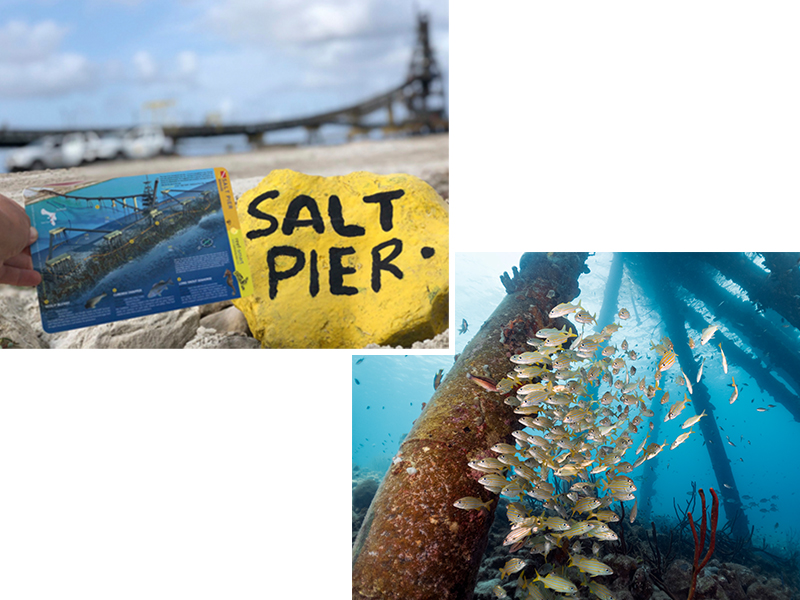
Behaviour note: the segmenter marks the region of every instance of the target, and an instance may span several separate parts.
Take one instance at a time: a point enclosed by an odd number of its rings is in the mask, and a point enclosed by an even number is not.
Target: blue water
[[[174,259],[189,255],[196,256],[222,251],[229,252],[230,246],[225,231],[223,211],[219,210],[204,217],[195,225],[187,228],[167,240],[160,242],[138,260],[127,263],[112,272],[74,301],[79,306],[91,298],[113,289],[127,290],[140,287],[146,297],[155,284],[163,281],[172,282],[158,295],[165,297],[172,295],[179,301],[180,294],[176,279]],[[221,282],[225,267],[218,267],[214,269],[192,271],[191,278],[198,278],[210,276]],[[211,240],[211,244],[207,246],[202,244],[202,240]]]
[[[740,348],[769,364],[769,358],[759,356],[758,348],[750,347],[746,333],[734,329],[696,298],[686,298],[706,319],[723,325],[708,345],[699,346],[700,331],[688,327],[688,334],[699,343],[693,352],[698,364],[705,357],[702,379],[710,394],[716,420],[749,524],[755,527],[753,543],[760,545],[763,539],[774,548],[785,548],[795,543],[800,533],[800,518],[795,508],[800,498],[800,488],[794,465],[800,449],[800,423],[777,401],[759,387],[746,371],[728,357],[728,374],[723,373],[719,346],[723,334]],[[353,395],[353,463],[359,467],[384,471],[399,447],[399,437],[408,432],[423,403],[433,394],[432,379],[437,369],[453,366],[452,356],[368,356],[358,365],[359,356],[353,357]],[[668,442],[658,459],[647,461],[630,475],[639,483],[644,473],[655,476],[654,493],[651,499],[652,515],[674,518],[673,498],[678,505],[684,505],[692,483],[705,490],[711,488],[723,492],[723,482],[717,481],[698,426],[686,442],[671,451],[668,446],[682,432],[681,424],[695,413],[690,403],[678,418],[663,423],[664,410],[658,420],[658,437],[647,442]],[[465,318],[469,329],[464,335],[454,331],[456,354],[461,351],[506,294],[498,275],[518,264],[519,254],[469,254],[455,254],[455,321],[457,330]],[[657,307],[625,271],[619,295],[619,307],[627,307],[632,316],[611,340],[618,347],[624,338],[639,357],[632,363],[637,369],[636,379],[644,375],[651,384],[658,357],[649,345],[667,334]],[[612,257],[612,253],[596,253],[587,260],[590,272],[579,277],[580,301],[592,315],[600,311]],[[686,388],[676,386],[675,377],[681,373],[674,367],[662,380],[662,388],[670,392],[670,404],[681,398]],[[624,460],[635,461],[635,449],[648,431],[646,420]],[[734,405],[729,403],[731,378],[735,378],[740,394]],[[747,295],[731,282],[719,281],[727,289],[745,299]],[[782,333],[798,341],[797,329],[781,325]],[[724,510],[720,507],[720,528],[727,522]],[[780,324],[780,319],[768,311],[766,317]],[[762,413],[755,408],[777,405]]]
[[[353,419],[353,463],[373,471],[384,472],[399,448],[400,441],[409,431],[422,409],[422,404],[428,402],[434,390],[433,381],[438,369],[444,369],[445,375],[454,362],[452,355],[364,356],[354,355],[352,359]]]

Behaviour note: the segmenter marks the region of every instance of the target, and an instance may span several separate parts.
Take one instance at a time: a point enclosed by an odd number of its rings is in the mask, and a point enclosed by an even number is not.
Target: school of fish
[[[668,404],[670,395],[659,386],[663,376],[674,369],[677,358],[671,341],[666,337],[650,347],[660,357],[651,383],[644,377],[634,378],[636,371],[630,363],[638,357],[625,340],[617,348],[609,342],[622,325],[616,322],[604,327],[600,333],[587,334],[565,327],[540,329],[528,343],[533,350],[509,357],[514,369],[496,385],[482,377],[467,376],[486,391],[501,394],[525,427],[535,432],[514,431],[515,445],[499,443],[490,448],[491,454],[469,461],[469,466],[480,474],[479,482],[488,493],[513,499],[506,508],[511,529],[504,541],[511,553],[523,551],[528,556],[512,558],[500,571],[501,579],[519,572],[518,587],[527,593],[527,598],[542,598],[554,592],[570,595],[577,593],[579,584],[603,600],[613,600],[613,593],[591,578],[613,574],[612,568],[598,560],[601,542],[619,539],[607,524],[620,520],[611,503],[634,502],[630,520],[637,516],[636,483],[626,475],[667,448],[675,449],[693,434],[693,427],[706,413],[688,418],[681,427],[685,430],[669,445],[668,441],[648,443],[649,432],[634,451],[633,437],[654,414],[650,403]],[[526,557],[540,553],[546,559],[555,548],[568,550],[569,562],[556,565],[548,562],[525,579]],[[674,383],[689,391],[670,405],[664,421],[677,418],[691,401],[691,381],[682,373],[674,376]],[[563,303],[552,309],[549,317],[569,316],[585,326],[596,321],[580,304]],[[466,510],[489,510],[494,495],[487,500],[473,497],[460,498],[453,506]],[[700,346],[708,342],[718,326],[711,326],[702,332]],[[592,556],[583,555],[583,543],[592,543]],[[631,316],[625,308],[617,314],[621,321]],[[496,597],[506,597],[501,585],[495,588]],[[630,450],[636,458],[624,460]]]

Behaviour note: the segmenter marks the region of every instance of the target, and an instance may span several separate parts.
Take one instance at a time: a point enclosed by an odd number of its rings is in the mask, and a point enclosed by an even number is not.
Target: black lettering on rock
[[[262,229],[255,229],[247,232],[246,237],[249,239],[255,239],[261,237],[267,236],[275,232],[278,228],[278,222],[277,218],[260,210],[259,206],[264,200],[277,198],[279,195],[279,190],[272,190],[259,195],[248,205],[247,212],[252,216],[258,219],[267,220],[270,224],[268,228]]]
[[[297,227],[312,226],[318,234],[324,233],[324,223],[317,204],[313,197],[301,194],[292,200],[288,207],[282,228],[283,234],[288,236],[292,234]],[[299,214],[302,209],[307,209],[311,217],[310,219],[300,219]]]
[[[274,299],[277,294],[277,287],[280,280],[291,278],[302,270],[305,264],[305,257],[303,251],[298,248],[290,246],[274,246],[269,249],[267,253],[268,274],[269,284],[269,295],[270,299]],[[277,258],[281,256],[294,257],[295,261],[294,265],[290,268],[284,271],[277,271],[276,266]]]
[[[341,259],[344,256],[356,253],[353,247],[338,248],[333,247],[329,249],[330,265],[329,279],[331,295],[354,295],[358,293],[358,288],[351,286],[347,286],[343,284],[343,275],[355,273],[356,269],[353,267],[347,267],[343,265]]]
[[[310,250],[310,280],[309,291],[312,298],[318,294],[319,290],[319,276],[317,260],[317,254],[316,250]]]
[[[335,195],[331,195],[329,199],[328,212],[334,231],[341,236],[346,237],[355,237],[365,235],[365,229],[361,226],[352,224],[348,225],[345,224],[342,212],[342,205],[340,199]]]
[[[400,198],[405,194],[404,190],[400,189],[387,192],[383,192],[363,197],[363,202],[368,203],[378,203],[380,207],[380,212],[379,219],[381,227],[384,232],[390,231],[393,226],[393,208],[392,201]]]
[[[386,242],[376,245],[372,250],[372,261],[371,284],[373,291],[379,292],[381,288],[381,270],[389,271],[399,279],[403,279],[403,272],[395,265],[391,264],[391,261],[398,257],[402,251],[402,241],[396,237]],[[380,251],[390,246],[394,246],[392,250],[386,258],[381,258]]]

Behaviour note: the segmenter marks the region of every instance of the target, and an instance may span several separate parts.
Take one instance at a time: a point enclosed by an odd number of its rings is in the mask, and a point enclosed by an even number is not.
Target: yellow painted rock
[[[448,206],[430,186],[416,177],[400,174],[383,176],[362,172],[336,177],[309,176],[288,170],[276,170],[238,200],[237,210],[247,241],[247,251],[255,290],[253,295],[233,301],[244,312],[253,335],[267,348],[360,348],[370,343],[409,346],[415,341],[428,339],[445,330],[448,323]]]

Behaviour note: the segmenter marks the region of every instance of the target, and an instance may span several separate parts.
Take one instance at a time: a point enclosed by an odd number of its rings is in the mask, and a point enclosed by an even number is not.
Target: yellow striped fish
[[[657,371],[666,371],[675,363],[676,359],[676,355],[673,350],[668,350],[661,359],[657,367]]]
[[[481,501],[479,498],[467,496],[469,497],[464,497],[456,501],[453,506],[461,509],[470,510],[490,510],[492,501],[494,500],[491,499],[485,502]]]
[[[686,429],[697,423],[702,417],[707,416],[704,410],[700,415],[696,415],[686,420],[681,426],[682,429]]]
[[[582,572],[587,573],[591,576],[603,576],[613,574],[613,570],[607,565],[594,558],[590,558],[579,555],[570,555],[570,560],[567,566],[575,566]]]
[[[605,586],[593,580],[588,583],[589,590],[594,594],[601,600],[617,600],[617,597]]]
[[[537,571],[536,574],[536,578],[531,581],[534,582],[541,581],[545,587],[568,595],[577,593],[577,587],[570,581],[564,578],[558,576],[551,572],[546,577],[542,578]]]
[[[512,558],[506,562],[506,564],[499,570],[502,580],[506,576],[520,571],[526,567],[528,562],[518,558]]]
[[[719,327],[718,325],[711,325],[702,331],[701,338],[701,345],[705,345],[711,338],[715,332]]]
[[[732,377],[732,383],[734,390],[730,398],[729,404],[733,404],[738,397],[738,388],[735,383],[735,378]]]

